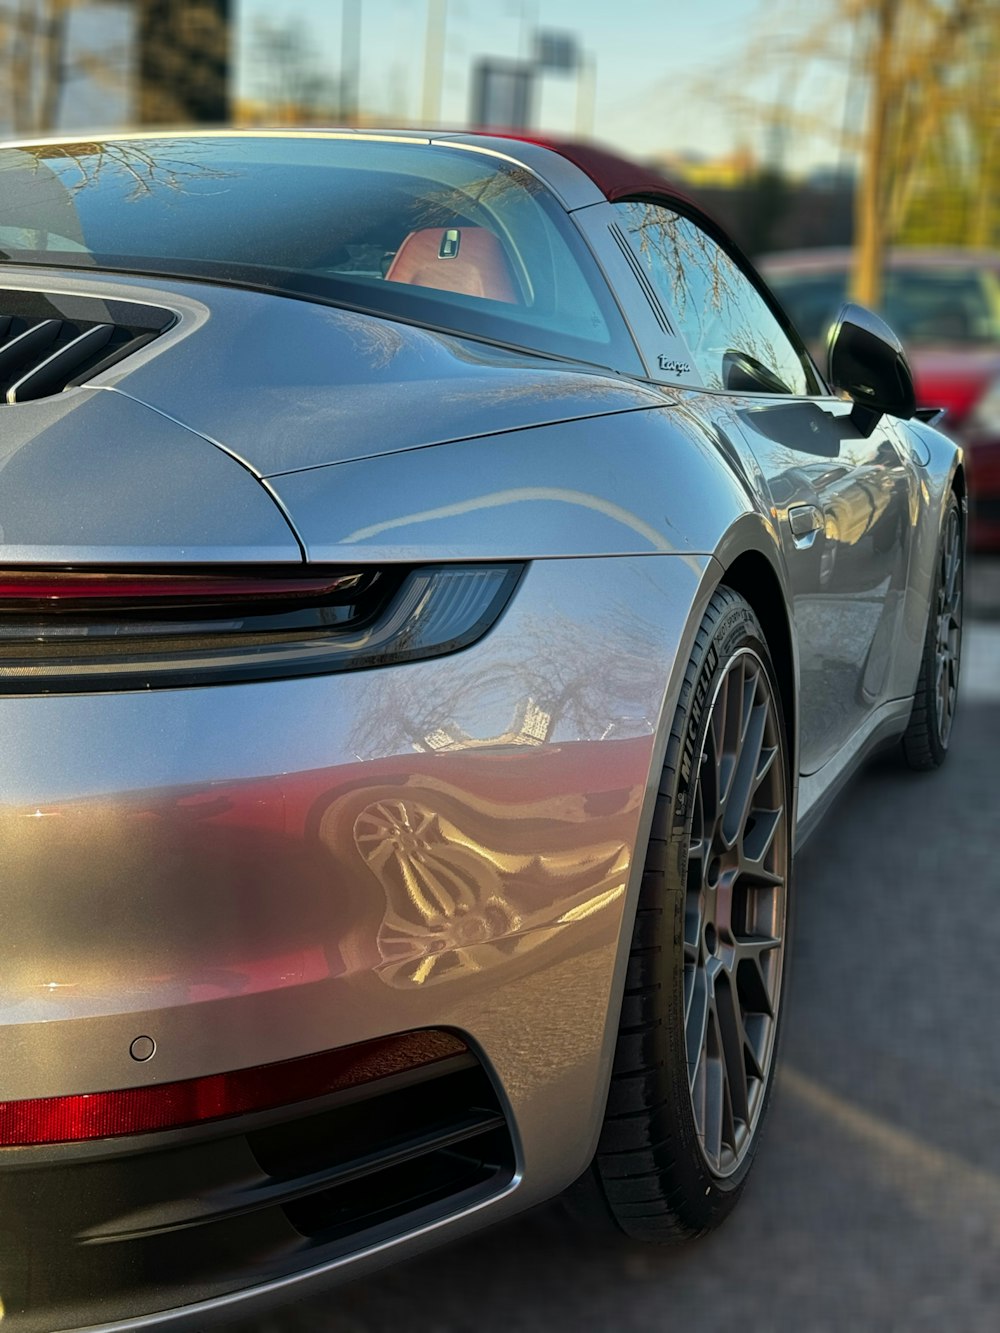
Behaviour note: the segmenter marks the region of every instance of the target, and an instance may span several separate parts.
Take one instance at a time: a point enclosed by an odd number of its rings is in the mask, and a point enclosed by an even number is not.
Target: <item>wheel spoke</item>
[[[747,1014],[763,1014],[770,1018],[774,1018],[775,1000],[771,993],[772,988],[768,975],[770,956],[775,950],[780,950],[782,941],[774,936],[762,938],[740,939],[736,942],[734,972],[745,1019]]]
[[[730,847],[737,841],[746,823],[753,797],[759,785],[757,775],[761,763],[764,733],[768,718],[767,704],[762,703],[752,708],[745,729],[743,743],[735,768],[735,772],[725,804],[723,818],[723,838]]]
[[[762,748],[754,781],[754,796],[768,775],[778,753],[778,748],[775,746]]]
[[[722,974],[714,987],[727,1086],[729,1091],[731,1112],[734,1120],[748,1127],[750,1119],[749,1093],[744,1052],[746,1041],[738,994],[728,975]],[[730,1139],[735,1150],[735,1139]],[[734,1122],[733,1129],[735,1135],[736,1126]]]
[[[719,785],[719,811],[724,811],[730,799],[735,778],[738,757],[741,751],[745,727],[744,693],[745,689],[746,663],[741,658],[730,670],[724,688],[726,696],[726,722],[723,740],[724,748],[720,769],[724,779]]]
[[[700,967],[694,970],[691,1000],[687,1008],[686,1025],[686,1047],[688,1054],[689,1080],[693,1086],[704,1060],[709,1018],[709,985],[704,968]]]
[[[759,810],[754,812],[752,825],[746,832],[742,842],[740,868],[744,879],[755,885],[779,886],[784,883],[784,875],[767,867],[767,863],[775,844],[775,838],[782,825],[784,814],[783,807],[773,810]]]
[[[727,1094],[724,1065],[721,1054],[716,1020],[713,1014],[708,1029],[704,1061],[705,1065],[704,1112],[700,1128],[706,1155],[710,1163],[721,1168],[722,1150]]]
[[[747,1058],[749,1076],[762,1086],[765,1080],[767,1060],[764,1053],[769,1049],[773,1030],[773,1021],[769,1015],[753,1014],[744,1019],[744,1026],[747,1036],[745,1051]]]

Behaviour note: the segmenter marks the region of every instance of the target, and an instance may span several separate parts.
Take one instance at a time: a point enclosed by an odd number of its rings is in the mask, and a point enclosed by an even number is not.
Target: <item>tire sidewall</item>
[[[939,767],[944,761],[950,746],[954,718],[947,738],[942,737],[936,689],[938,602],[943,580],[943,560],[948,528],[953,512],[956,516],[961,556],[959,573],[962,614],[964,620],[966,546],[966,530],[961,507],[955,493],[951,492],[945,508],[935,552],[934,578],[932,583],[918,685],[918,694],[922,690],[926,721],[924,740],[928,763],[918,763],[919,767]],[[958,671],[960,679],[962,646],[960,637]]]

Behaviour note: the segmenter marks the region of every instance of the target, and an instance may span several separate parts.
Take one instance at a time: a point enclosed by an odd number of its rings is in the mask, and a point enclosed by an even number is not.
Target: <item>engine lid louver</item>
[[[133,353],[171,325],[176,318],[173,312],[133,302],[0,289],[0,404],[15,405],[57,394],[85,381]]]

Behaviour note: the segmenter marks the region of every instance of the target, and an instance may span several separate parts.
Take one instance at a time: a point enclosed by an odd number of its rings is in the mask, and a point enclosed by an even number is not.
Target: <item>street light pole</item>
[[[423,125],[428,128],[436,127],[440,121],[447,12],[447,0],[428,0],[421,119]]]
[[[352,124],[357,122],[359,106],[361,21],[361,0],[342,0],[341,73],[341,88],[340,92],[341,114],[347,123]]]
[[[596,57],[589,53],[581,52],[577,73],[575,132],[577,138],[586,139],[591,137],[594,131],[596,92]]]
[[[534,38],[538,28],[539,6],[538,0],[521,0],[519,15],[519,52],[521,61],[527,61],[530,57]]]

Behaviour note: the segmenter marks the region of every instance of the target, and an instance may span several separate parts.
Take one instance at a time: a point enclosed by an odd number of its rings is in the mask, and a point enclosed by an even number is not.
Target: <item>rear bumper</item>
[[[0,1173],[0,1209],[17,1224],[6,1243],[5,1307],[16,1329],[105,1327],[108,1319],[126,1315],[126,1328],[159,1310],[196,1305],[180,1321],[202,1327],[205,1310],[235,1300],[249,1287],[283,1283],[392,1241],[395,1237],[495,1199],[508,1189],[514,1177],[514,1147],[496,1091],[475,1055],[448,1033],[418,1033],[410,1038],[430,1048],[430,1061],[300,1105],[168,1134],[149,1134],[82,1147],[17,1151],[17,1168]]]
[[[236,1213],[138,1233],[132,1214],[154,1218],[205,1192],[218,1201],[233,1184],[268,1174],[251,1139],[269,1126],[337,1108],[303,1105],[200,1128],[74,1145],[0,1149],[0,1292],[10,1333],[76,1328],[202,1326],[214,1310],[287,1296],[343,1267],[370,1264],[554,1194],[584,1169],[595,1147],[605,1090],[637,872],[634,853],[648,824],[650,775],[659,771],[662,714],[672,706],[704,596],[707,559],[651,557],[536,562],[498,626],[478,645],[452,657],[379,671],[210,689],[0,699],[0,870],[7,920],[0,946],[0,1053],[5,1101],[143,1086],[264,1065],[425,1027],[457,1032],[478,1056],[504,1125],[481,1158],[491,1170],[447,1195],[331,1239],[327,1222],[309,1232],[251,1192]],[[140,1064],[129,1052],[138,1035],[155,1040],[155,1056]]]

